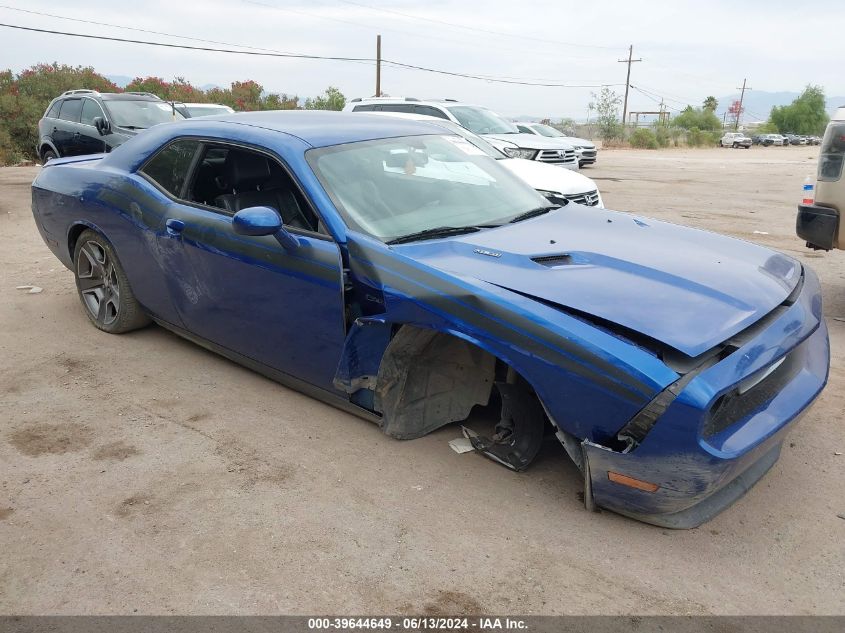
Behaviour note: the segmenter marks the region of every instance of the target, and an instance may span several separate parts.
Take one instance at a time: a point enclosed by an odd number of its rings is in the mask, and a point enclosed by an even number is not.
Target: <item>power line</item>
[[[287,53],[287,51],[281,51],[274,49],[270,49],[221,41],[200,38],[158,31],[109,23],[83,19],[26,9],[0,4],[0,8],[38,16],[47,17],[74,22],[120,29],[151,34],[160,35],[193,41],[258,50],[279,53]]]
[[[452,27],[462,29],[468,31],[520,39],[522,41],[536,41],[565,46],[609,50],[620,50],[621,47],[606,46],[567,42],[542,38],[534,36],[521,35],[492,30],[483,29],[413,14],[406,13],[392,9],[377,7],[371,5],[350,0],[336,0],[342,3],[383,13],[395,15],[419,21],[423,21]]]
[[[0,23],[0,27],[47,34],[108,41],[179,49],[253,56],[301,59],[375,63],[376,59],[372,58],[314,55],[312,54],[225,49],[173,43],[159,42],[60,31]],[[573,85],[562,83],[549,83],[531,82],[442,70],[395,61],[382,59],[382,63],[401,68],[410,69],[438,74],[497,83],[540,87],[581,88],[600,87],[620,84],[599,84]]]
[[[245,3],[285,13],[290,13],[316,19],[325,20],[353,26],[377,33],[385,31],[396,33],[401,35],[461,45],[465,47],[475,45],[466,41],[383,26],[375,26],[350,20],[292,8],[279,6],[257,0],[241,0]],[[529,49],[508,47],[499,45],[496,50],[516,52],[528,56],[540,56],[540,53],[535,53]],[[594,59],[582,56],[565,56],[557,55],[556,59],[591,61]],[[542,53],[543,58],[548,58],[548,53]]]

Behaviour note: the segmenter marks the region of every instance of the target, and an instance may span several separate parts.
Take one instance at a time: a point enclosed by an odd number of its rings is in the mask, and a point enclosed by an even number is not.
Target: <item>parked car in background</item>
[[[572,144],[577,154],[580,167],[593,164],[597,161],[597,149],[594,143],[591,141],[568,135],[551,126],[540,123],[517,121],[515,124],[521,133],[536,134],[551,138],[560,138]]]
[[[786,137],[790,145],[795,146],[806,145],[806,138],[799,135],[791,134],[785,134]]]
[[[427,122],[464,138],[478,150],[498,161],[510,171],[522,179],[550,201],[560,205],[574,203],[603,208],[604,204],[596,184],[593,180],[577,172],[556,167],[536,161],[508,157],[504,152],[490,144],[486,140],[454,122],[442,118],[416,114],[385,112],[364,113],[372,116],[378,115]],[[431,170],[434,161],[431,157],[427,164],[422,169]],[[450,165],[440,163],[439,169],[450,169]]]
[[[475,428],[469,442],[478,453],[516,472],[528,468],[548,438],[556,436],[582,475],[585,503],[672,528],[698,527],[735,502],[776,463],[788,432],[827,383],[829,345],[817,275],[794,259],[756,244],[648,218],[578,205],[555,206],[498,162],[467,148],[468,141],[426,123],[328,112],[248,112],[185,120],[141,133],[110,154],[48,161],[32,184],[32,216],[46,244],[74,276],[82,309],[94,327],[115,335],[145,326],[150,320],[269,377],[373,422],[389,437],[411,441],[457,421],[472,429],[471,411],[496,424]],[[434,181],[423,174],[431,159],[455,167]],[[107,353],[99,361],[100,372],[121,359]],[[98,337],[78,343],[96,348]],[[165,380],[173,367],[156,369]],[[338,434],[363,431],[354,424]],[[209,161],[222,160],[222,175]]]
[[[751,147],[752,143],[752,139],[747,136],[744,133],[734,132],[727,133],[721,138],[719,143],[720,147],[728,147],[737,148],[741,147],[747,149]]]
[[[845,249],[845,225],[841,217],[845,207],[845,105],[837,110],[828,125],[821,143],[817,174],[817,182],[812,193],[809,197],[805,193],[805,199],[799,206],[796,225],[796,234],[805,241],[807,248],[818,250]]]
[[[816,145],[816,146],[821,144],[821,138],[817,136],[808,136],[807,139],[807,144],[810,145]]]
[[[580,168],[574,146],[562,139],[555,139],[521,133],[514,124],[506,120],[487,108],[461,103],[453,99],[435,100],[422,100],[414,98],[373,97],[352,99],[343,109],[348,112],[392,112],[420,114],[453,121],[474,133],[481,136],[512,158],[520,158],[538,161],[576,170]]]
[[[152,126],[186,118],[169,103],[150,93],[131,92],[119,93],[101,93],[93,90],[79,89],[67,91],[52,101],[38,124],[38,138],[37,153],[43,162],[60,157],[109,152],[139,132]]]
[[[773,146],[779,146],[783,145],[784,141],[780,135],[774,134],[763,134],[752,137],[753,144],[760,145],[764,147]]]
[[[191,118],[203,116],[232,114],[236,111],[228,106],[220,104],[200,103],[187,103],[175,102],[176,110],[182,114],[186,118]]]

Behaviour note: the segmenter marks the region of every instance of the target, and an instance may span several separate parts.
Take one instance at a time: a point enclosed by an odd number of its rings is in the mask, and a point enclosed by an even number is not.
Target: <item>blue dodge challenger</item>
[[[152,127],[108,154],[51,160],[32,185],[32,211],[44,241],[75,276],[79,297],[92,324],[109,333],[123,333],[154,322],[278,381],[375,422],[388,436],[408,440],[474,416],[485,423],[465,431],[476,451],[517,472],[529,466],[545,437],[554,434],[583,474],[585,503],[662,526],[687,529],[707,521],[744,494],[777,461],[785,435],[826,385],[830,349],[817,277],[794,259],[751,243],[623,213],[569,204],[557,207],[462,138],[424,122],[325,112],[261,112],[197,119]]]

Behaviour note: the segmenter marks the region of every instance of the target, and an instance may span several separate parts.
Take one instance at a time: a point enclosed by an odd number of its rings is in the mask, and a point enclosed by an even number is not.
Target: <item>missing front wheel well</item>
[[[420,437],[446,424],[466,419],[474,406],[487,404],[496,375],[496,358],[491,354],[460,338],[437,331],[404,325],[391,340],[380,363],[375,392],[375,408],[383,414],[382,427],[386,434],[399,439],[411,439]]]

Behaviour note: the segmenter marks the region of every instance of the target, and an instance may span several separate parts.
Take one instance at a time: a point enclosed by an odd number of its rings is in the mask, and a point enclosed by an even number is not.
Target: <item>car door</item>
[[[168,207],[164,232],[159,235],[162,262],[169,266],[170,288],[177,309],[186,329],[201,338],[279,371],[334,393],[333,379],[345,339],[345,319],[343,295],[343,272],[339,247],[328,235],[298,228],[289,227],[299,246],[285,249],[273,236],[243,236],[235,233],[231,212],[193,199],[195,189],[199,189],[206,155],[219,151],[226,144],[214,143],[206,145],[195,162],[192,175],[180,198]],[[291,187],[299,202],[316,218],[313,207],[276,157],[266,156],[287,179],[283,186]],[[277,187],[279,182],[267,182],[264,187]]]
[[[64,99],[57,119],[53,120],[52,136],[60,157],[73,156],[82,153],[79,149],[79,124],[83,101],[79,98]]]
[[[78,138],[78,145],[80,154],[102,153],[107,151],[107,147],[103,137],[99,132],[94,125],[94,119],[100,116],[105,122],[106,118],[101,107],[95,100],[88,98],[82,98],[83,102],[80,119],[80,135]]]

